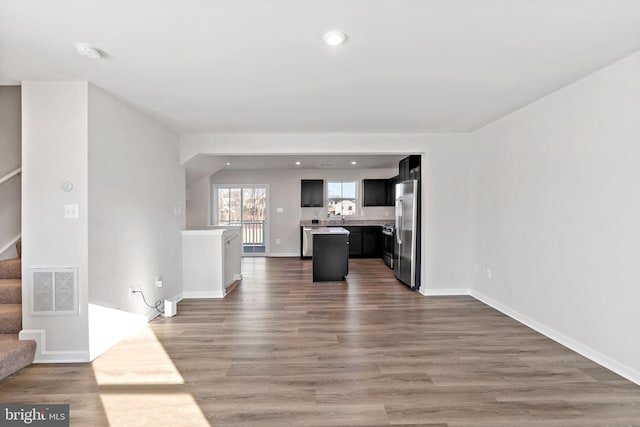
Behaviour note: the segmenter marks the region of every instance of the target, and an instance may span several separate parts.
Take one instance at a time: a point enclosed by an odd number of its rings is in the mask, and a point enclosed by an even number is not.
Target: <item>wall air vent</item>
[[[31,268],[32,280],[32,302],[31,311],[32,315],[73,315],[78,314],[78,299],[77,268]]]

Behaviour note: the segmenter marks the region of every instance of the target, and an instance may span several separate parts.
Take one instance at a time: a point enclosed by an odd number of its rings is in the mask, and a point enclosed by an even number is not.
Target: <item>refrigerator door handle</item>
[[[398,244],[402,244],[402,231],[403,199],[399,196],[396,201],[395,213],[396,217],[396,240]]]

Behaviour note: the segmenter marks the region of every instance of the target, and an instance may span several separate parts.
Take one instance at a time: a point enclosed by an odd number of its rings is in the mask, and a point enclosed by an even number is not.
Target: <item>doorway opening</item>
[[[268,254],[268,185],[216,185],[214,189],[213,212],[213,225],[218,226],[241,227],[242,247],[242,255],[264,256]]]

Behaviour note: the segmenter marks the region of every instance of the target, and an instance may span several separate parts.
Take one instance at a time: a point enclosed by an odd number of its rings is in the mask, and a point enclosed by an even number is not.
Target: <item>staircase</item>
[[[18,257],[6,260],[0,260],[0,380],[14,373],[33,362],[36,346],[35,341],[20,341],[17,336],[22,327],[22,300],[21,293],[22,289],[21,272],[21,243],[17,242],[16,246]]]

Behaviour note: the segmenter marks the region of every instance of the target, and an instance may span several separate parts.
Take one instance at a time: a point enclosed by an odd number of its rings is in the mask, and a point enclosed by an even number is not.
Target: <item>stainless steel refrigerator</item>
[[[418,257],[419,209],[418,211],[419,201],[418,191],[419,185],[417,179],[396,184],[395,216],[396,222],[396,255],[397,259],[394,266],[395,277],[413,289],[419,288],[419,280],[417,280],[416,270],[419,264]]]

